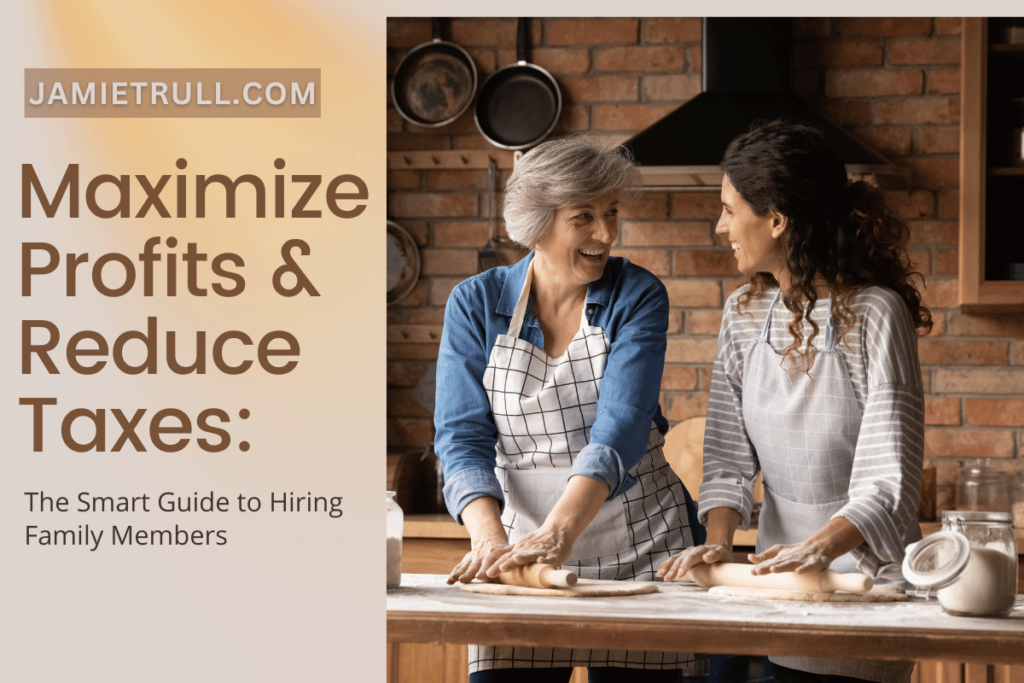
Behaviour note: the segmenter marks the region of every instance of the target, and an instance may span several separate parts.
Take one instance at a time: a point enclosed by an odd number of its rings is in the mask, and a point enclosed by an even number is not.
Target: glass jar
[[[980,458],[961,466],[957,479],[956,498],[956,509],[962,511],[1011,512],[1011,490],[1010,479],[1005,472],[989,466],[989,460]]]
[[[404,515],[402,510],[395,500],[395,492],[387,491],[387,512],[386,523],[387,563],[386,568],[387,588],[396,588],[400,586],[402,570],[402,546]]]
[[[947,613],[960,616],[1004,616],[1013,611],[1016,598],[1017,578],[1017,547],[1010,523],[1012,517],[1006,512],[944,511],[942,517],[942,531],[908,547],[903,566],[904,577],[929,595],[935,590],[940,605]]]

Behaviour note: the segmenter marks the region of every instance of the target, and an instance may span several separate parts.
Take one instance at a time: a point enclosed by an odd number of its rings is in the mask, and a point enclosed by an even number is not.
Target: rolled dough
[[[828,593],[781,589],[722,586],[711,587],[708,592],[714,595],[723,595],[733,597],[772,600],[781,600],[815,602],[885,602],[904,601],[908,599],[904,591],[898,587],[890,585],[876,585],[868,593],[860,594],[842,592]]]
[[[496,595],[512,595],[546,597],[607,597],[646,594],[658,592],[657,584],[651,582],[605,581],[579,579],[577,585],[571,588],[539,588],[508,585],[496,583],[478,583],[458,584],[461,590],[477,593],[482,593]]]

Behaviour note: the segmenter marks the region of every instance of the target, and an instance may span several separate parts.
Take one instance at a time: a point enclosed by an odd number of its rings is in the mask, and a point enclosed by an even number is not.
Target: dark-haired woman
[[[849,183],[842,159],[818,129],[773,121],[734,139],[726,153],[722,194],[723,211],[716,230],[731,241],[740,271],[751,279],[726,304],[714,366],[704,448],[704,478],[699,497],[699,518],[707,524],[707,542],[666,560],[658,574],[679,581],[694,564],[731,561],[734,529],[749,527],[754,479],[763,471],[765,488],[752,573],[833,571],[861,571],[875,578],[897,580],[906,545],[921,538],[916,518],[923,453],[923,392],[917,350],[917,331],[931,329],[930,315],[911,279],[911,267],[904,249],[908,229],[889,207],[883,192],[863,182]],[[848,678],[893,683],[910,680],[911,663],[786,657],[771,657],[776,681],[841,681]]]

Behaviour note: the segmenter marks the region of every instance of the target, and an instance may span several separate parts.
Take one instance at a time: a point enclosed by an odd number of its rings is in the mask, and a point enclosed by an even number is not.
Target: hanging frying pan
[[[452,122],[468,109],[473,99],[477,85],[477,72],[475,64],[467,52],[460,46],[442,39],[442,20],[435,18],[432,22],[433,41],[414,47],[402,60],[396,70],[392,85],[392,98],[398,112],[407,120],[416,125],[424,127],[439,127]]]
[[[517,63],[494,72],[483,84],[477,97],[475,119],[478,129],[487,140],[498,147],[511,150],[520,150],[536,145],[549,135],[557,122],[562,106],[562,97],[558,84],[552,75],[541,67],[528,63],[528,20],[520,17],[517,32]]]

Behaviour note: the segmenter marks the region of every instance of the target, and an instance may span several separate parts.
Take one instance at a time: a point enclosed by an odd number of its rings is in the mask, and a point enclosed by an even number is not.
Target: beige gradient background
[[[383,255],[384,191],[384,17],[365,5],[304,1],[112,2],[4,2],[3,138],[0,294],[3,299],[3,468],[0,477],[0,551],[3,585],[0,679],[10,681],[104,681],[384,680],[384,438],[385,424]],[[321,68],[322,119],[23,119],[23,70],[28,67],[209,67]],[[325,176],[315,205],[328,216],[319,220],[256,219],[241,190],[238,218],[226,220],[220,200],[201,219],[97,219],[81,205],[82,217],[69,220],[66,206],[51,220],[35,207],[32,219],[20,219],[20,164],[31,163],[51,191],[69,163],[79,163],[83,180],[101,174],[175,175],[177,157],[189,159],[188,174],[259,175],[270,189],[277,156],[288,162],[284,172]],[[71,373],[60,355],[61,375],[20,375],[20,320],[42,318],[58,325],[63,341],[79,330],[95,329],[111,340],[123,331],[143,328],[150,315],[158,317],[162,349],[166,330],[177,330],[184,360],[194,357],[195,330],[207,330],[208,346],[219,332],[238,329],[257,339],[273,329],[290,330],[301,342],[300,364],[293,373],[277,377],[254,368],[242,375],[173,375],[161,360],[157,375],[124,376],[111,365],[92,377]],[[20,297],[20,244],[27,241],[47,241],[64,253],[124,253],[135,259],[149,236],[174,237],[211,255],[229,251],[243,255],[246,291],[235,298],[185,296],[179,269],[179,297],[142,297],[141,288],[115,300],[95,294],[83,269],[78,297],[64,297],[63,268],[35,282],[32,298]],[[204,453],[193,443],[182,452],[73,453],[60,442],[59,416],[75,407],[133,410],[177,407],[194,417],[205,408],[218,407],[231,414],[232,447],[220,454]],[[25,490],[65,496],[214,492],[233,501],[230,513],[142,514],[28,513]],[[186,529],[227,529],[227,546],[111,547],[111,525],[172,529],[176,523]],[[302,237],[313,251],[300,262],[323,296],[282,298],[270,287],[283,242]],[[370,187],[369,208],[353,221],[331,217],[322,198],[327,181],[339,174],[360,175]],[[84,523],[105,530],[102,547],[25,547],[25,526],[74,529]],[[332,520],[326,513],[269,513],[269,494],[286,491],[344,496],[344,517]],[[23,396],[51,396],[60,402],[47,413],[44,453],[32,454],[30,409],[17,406]],[[240,514],[234,500],[239,493],[262,497],[264,512]],[[135,184],[132,213],[144,199]],[[253,444],[246,454],[236,447],[241,439]],[[110,424],[108,450],[119,430]]]

